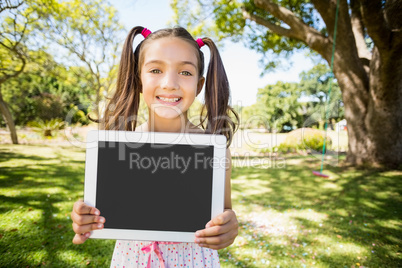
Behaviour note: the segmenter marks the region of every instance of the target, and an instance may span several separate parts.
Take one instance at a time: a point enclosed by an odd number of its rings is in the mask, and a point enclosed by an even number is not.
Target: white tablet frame
[[[226,137],[221,135],[183,133],[145,132],[101,130],[88,131],[86,145],[85,183],[84,192],[84,202],[89,205],[96,207],[97,166],[98,164],[98,142],[100,141],[163,144],[206,145],[214,145],[213,169],[211,219],[215,217],[224,211],[225,175],[227,162],[226,155]],[[109,239],[162,241],[179,242],[194,242],[195,236],[194,232],[153,231],[145,230],[139,230],[117,229],[105,228],[101,230],[95,230],[91,232],[90,238]]]

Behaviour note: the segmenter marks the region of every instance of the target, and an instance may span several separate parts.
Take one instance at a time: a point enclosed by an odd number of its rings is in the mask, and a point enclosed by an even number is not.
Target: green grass
[[[83,245],[74,245],[71,241],[74,235],[71,225],[70,213],[74,202],[83,196],[83,190],[85,158],[85,152],[79,149],[41,146],[17,145],[0,145],[0,267],[27,267],[36,266],[59,267],[105,267],[109,265],[114,245],[113,241],[89,240]]]
[[[232,176],[233,201],[240,223],[240,235],[232,246],[219,252],[225,267],[376,267],[401,267],[402,224],[401,220],[402,204],[402,171],[361,170],[345,167],[330,167],[323,172],[330,175],[329,179],[312,176],[311,171],[319,169],[320,163],[317,159],[309,157],[292,157],[284,160],[287,167],[271,164],[272,168],[246,167],[235,167]],[[246,163],[241,158],[239,163]],[[238,163],[234,158],[234,164]]]
[[[222,267],[344,267],[401,267],[402,223],[401,218],[402,206],[402,172],[327,166],[325,172],[331,175],[330,179],[311,176],[311,169],[319,169],[319,160],[311,157],[291,157],[278,162],[267,162],[268,158],[254,158],[253,162],[237,158],[233,160],[232,189],[233,205],[240,223],[240,233],[233,245],[220,251]],[[115,241],[107,240],[89,240],[81,246],[72,244],[73,232],[71,226],[70,214],[73,203],[83,196],[84,166],[85,152],[81,149],[60,146],[0,145],[0,267],[30,267],[35,266],[58,267],[109,267]],[[257,164],[264,159],[265,169]]]

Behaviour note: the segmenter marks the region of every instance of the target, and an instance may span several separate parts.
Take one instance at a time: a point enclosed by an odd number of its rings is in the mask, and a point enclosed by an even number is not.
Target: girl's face
[[[205,79],[198,76],[198,65],[196,52],[198,53],[195,48],[185,41],[179,38],[166,37],[154,40],[145,46],[141,69],[141,73],[142,91],[144,99],[150,111],[156,116],[167,119],[173,119],[182,115],[187,116],[187,111],[202,88]]]

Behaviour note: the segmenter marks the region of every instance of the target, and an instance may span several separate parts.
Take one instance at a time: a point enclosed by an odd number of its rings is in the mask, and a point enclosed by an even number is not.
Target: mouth
[[[179,103],[182,99],[182,97],[168,97],[156,96],[157,99],[161,102],[165,104],[168,104],[173,105]]]

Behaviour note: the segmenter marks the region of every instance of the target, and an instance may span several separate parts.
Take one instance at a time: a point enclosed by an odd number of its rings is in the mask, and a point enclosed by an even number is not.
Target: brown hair
[[[199,77],[203,77],[204,67],[204,56],[197,43],[188,31],[181,27],[176,27],[168,29],[162,29],[152,33],[138,45],[133,54],[133,42],[135,37],[143,31],[144,27],[138,26],[132,29],[125,41],[121,57],[115,93],[114,94],[107,105],[105,113],[102,121],[106,130],[124,130],[133,131],[136,129],[138,112],[140,99],[140,93],[142,88],[140,76],[140,70],[143,59],[142,47],[153,40],[168,37],[176,37],[186,41],[193,46],[199,52],[197,55],[198,61]],[[237,113],[229,106],[230,94],[229,84],[223,64],[217,48],[211,39],[206,37],[201,40],[210,48],[210,62],[207,71],[205,89],[205,103],[202,108],[199,125],[204,129],[206,133],[226,135],[228,147],[230,145],[234,133],[237,129],[237,123],[239,119]],[[236,123],[228,116],[231,112],[236,119]]]

